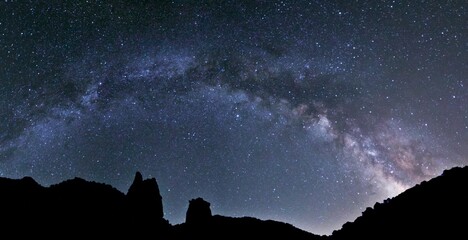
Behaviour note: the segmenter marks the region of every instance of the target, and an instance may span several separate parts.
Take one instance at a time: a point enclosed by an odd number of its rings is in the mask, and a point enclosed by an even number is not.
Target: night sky
[[[329,234],[345,222],[354,220],[365,208],[439,174],[446,168],[468,165],[468,84],[467,1],[405,1],[362,0],[346,1],[160,1],[5,0],[0,3],[0,176],[14,178],[30,176],[46,186],[77,176],[90,180],[111,184],[126,193],[137,169],[146,177],[156,177],[163,197],[165,217],[173,224],[184,222],[188,200],[201,196],[211,203],[214,214],[253,217],[283,221],[317,234]]]

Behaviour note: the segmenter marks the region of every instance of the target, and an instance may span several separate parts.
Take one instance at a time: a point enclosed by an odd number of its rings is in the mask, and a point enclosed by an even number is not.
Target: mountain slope
[[[446,171],[440,176],[415,186],[392,199],[388,199],[382,203],[376,203],[374,208],[367,208],[362,215],[353,222],[344,224],[342,228],[332,234],[332,239],[432,239],[436,237],[447,239],[468,239],[468,233],[466,228],[468,225],[468,167],[457,167]]]
[[[236,218],[217,215],[212,216],[209,203],[200,198],[190,200],[185,223],[174,226],[172,234],[173,239],[203,239],[207,240],[216,239],[288,239],[305,240],[324,239],[324,238],[299,229],[289,224],[270,220],[261,220],[249,217],[242,217]]]

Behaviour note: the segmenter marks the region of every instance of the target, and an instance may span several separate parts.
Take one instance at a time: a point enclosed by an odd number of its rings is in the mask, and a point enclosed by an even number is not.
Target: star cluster
[[[468,72],[467,41],[467,4],[463,1],[218,1],[6,1],[0,4],[0,176],[17,178],[30,175],[46,186],[75,176],[111,184],[126,193],[136,170],[158,179],[164,202],[165,216],[172,223],[183,222],[188,199],[201,196],[211,202],[214,213],[235,216],[249,216],[284,221],[311,232],[325,235],[358,216],[364,208],[439,174],[445,169],[468,164],[468,92],[465,85]]]

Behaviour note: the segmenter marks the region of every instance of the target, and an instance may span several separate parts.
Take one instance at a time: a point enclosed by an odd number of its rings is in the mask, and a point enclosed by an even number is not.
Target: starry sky
[[[157,177],[163,199],[165,216],[173,224],[184,222],[188,200],[201,196],[211,203],[214,214],[253,217],[283,221],[317,234],[329,234],[345,222],[354,220],[365,208],[439,174],[446,168],[468,165],[468,83],[467,2],[430,0],[406,1],[365,0],[335,1],[279,1],[275,0],[177,1],[5,0],[0,5],[0,176],[14,178],[31,176],[45,186],[76,176],[110,184],[126,193],[137,169],[146,177]]]

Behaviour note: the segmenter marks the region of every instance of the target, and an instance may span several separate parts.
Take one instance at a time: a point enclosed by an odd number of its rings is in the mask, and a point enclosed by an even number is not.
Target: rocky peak
[[[127,196],[129,202],[134,210],[135,211],[143,212],[147,213],[151,217],[159,218],[163,218],[163,210],[162,199],[157,182],[155,178],[147,179],[143,180],[142,174],[140,172],[136,172],[134,180],[128,191]]]
[[[132,185],[135,184],[137,184],[143,182],[143,178],[141,173],[137,171],[135,175],[134,181]]]

